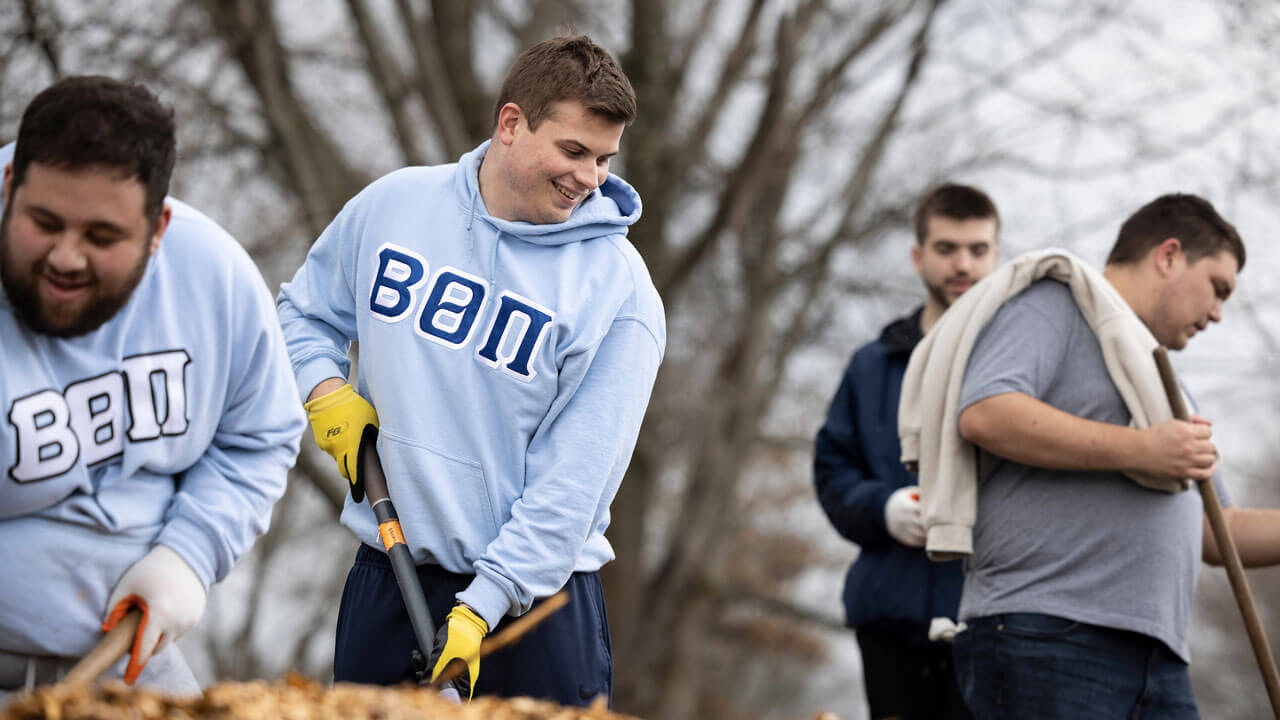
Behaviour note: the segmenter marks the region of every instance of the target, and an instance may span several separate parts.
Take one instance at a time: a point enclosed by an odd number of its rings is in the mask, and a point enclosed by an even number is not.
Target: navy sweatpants
[[[571,601],[514,643],[482,659],[474,695],[529,696],[572,706],[586,706],[599,695],[612,696],[612,655],[599,573],[573,573],[565,587]],[[414,682],[411,651],[418,646],[389,559],[383,552],[361,544],[347,579],[339,609],[334,664],[334,681],[386,685]],[[456,601],[454,596],[468,586],[474,576],[452,573],[432,564],[416,568],[436,627],[441,627]],[[490,633],[499,632],[513,618],[505,617]],[[421,651],[429,657],[430,647]]]

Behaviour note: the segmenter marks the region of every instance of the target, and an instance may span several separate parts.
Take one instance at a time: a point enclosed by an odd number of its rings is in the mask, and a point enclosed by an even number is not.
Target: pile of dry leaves
[[[367,720],[638,720],[600,708],[570,708],[527,698],[504,699],[485,697],[463,705],[454,704],[432,691],[407,686],[392,688],[345,684],[327,687],[297,676],[288,676],[281,682],[220,683],[207,689],[201,698],[178,698],[116,684],[97,686],[49,686],[21,696],[0,713],[0,720],[328,720],[332,718]]]

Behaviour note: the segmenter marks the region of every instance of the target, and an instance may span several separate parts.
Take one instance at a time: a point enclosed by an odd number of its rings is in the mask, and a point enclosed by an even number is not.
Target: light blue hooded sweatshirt
[[[405,168],[378,179],[350,201],[318,239],[292,281],[282,286],[277,305],[302,397],[324,379],[349,375],[349,343],[358,339],[358,390],[377,410],[381,427],[378,448],[407,542],[416,562],[477,576],[456,598],[474,608],[492,628],[506,614],[521,615],[538,598],[558,592],[574,571],[595,571],[615,556],[605,536],[610,506],[629,462],[665,345],[664,308],[640,257],[624,236],[642,212],[639,195],[613,174],[561,223],[540,225],[496,219],[487,213],[479,193],[478,172],[487,141],[452,165]],[[380,548],[376,521],[367,503],[354,504],[349,496],[341,520],[368,546]]]
[[[172,548],[189,564],[206,588],[224,577],[267,526],[273,504],[281,496],[305,427],[269,291],[248,254],[228,233],[195,209],[169,197],[172,219],[140,282],[125,307],[98,329],[83,336],[63,339],[35,333],[19,320],[6,294],[0,291],[0,410],[5,414],[0,423],[0,652],[78,657],[99,641],[108,597],[122,573],[158,543]],[[0,150],[0,167],[12,160],[13,144]]]

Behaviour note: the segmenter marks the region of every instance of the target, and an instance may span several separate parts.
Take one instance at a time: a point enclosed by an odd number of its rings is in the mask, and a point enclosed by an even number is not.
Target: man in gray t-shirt
[[[1187,673],[1187,634],[1199,561],[1220,562],[1217,548],[1206,528],[1200,496],[1194,491],[1171,494],[1144,488],[1122,474],[1131,470],[1158,477],[1212,479],[1225,505],[1231,503],[1218,475],[1211,426],[1205,419],[1171,420],[1146,430],[1129,429],[1130,415],[1105,366],[1099,343],[1064,284],[1044,279],[1008,301],[984,329],[970,354],[961,395],[959,429],[979,449],[980,476],[973,554],[969,560],[960,611],[969,628],[956,636],[954,651],[961,690],[977,718],[1197,718]],[[1238,231],[1201,198],[1188,195],[1167,195],[1150,202],[1126,221],[1108,260],[1105,276],[1164,346],[1177,350],[1211,322],[1218,322],[1246,256]],[[1280,511],[1226,508],[1228,521],[1245,565],[1280,564]]]
[[[959,616],[964,619],[1014,612],[1038,612],[1147,635],[1162,641],[1186,663],[1188,656],[1185,636],[1201,554],[1201,501],[1197,492],[1168,493],[1139,486],[1119,472],[1034,467],[982,451],[973,554],[968,565]],[[1046,278],[1007,302],[982,332],[967,365],[959,408],[966,408],[985,399],[1007,393],[1021,393],[1077,417],[1124,427],[1132,418],[1106,368],[1099,343],[1065,284]],[[1214,481],[1225,507],[1230,502],[1217,474]]]

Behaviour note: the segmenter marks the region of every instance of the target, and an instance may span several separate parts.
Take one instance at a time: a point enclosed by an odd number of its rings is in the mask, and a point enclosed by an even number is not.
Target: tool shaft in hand
[[[1267,638],[1263,630],[1235,543],[1226,522],[1215,487],[1211,479],[1197,482],[1208,520],[1242,616],[1269,698],[1275,717],[1280,720],[1280,679]],[[1165,347],[1157,347],[1153,355],[1175,419],[1187,421],[1190,417]]]

